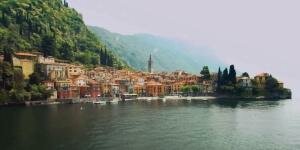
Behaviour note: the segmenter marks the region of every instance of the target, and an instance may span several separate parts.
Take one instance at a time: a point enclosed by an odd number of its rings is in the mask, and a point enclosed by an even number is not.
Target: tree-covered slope
[[[122,66],[123,64],[119,59],[112,54],[110,50],[106,50],[105,45],[98,40],[88,29],[84,23],[80,14],[73,9],[68,7],[67,3],[60,0],[0,0],[0,51],[39,51],[47,55],[51,55],[61,59],[67,59],[73,61],[77,61],[86,64],[90,64],[97,65],[100,61],[102,65],[116,66]]]
[[[98,38],[105,43],[108,47],[122,58],[122,59],[127,61],[128,65],[140,70],[147,70],[147,61],[151,52],[154,62],[154,71],[165,71],[184,70],[195,73],[199,73],[203,66],[207,65],[214,70],[220,65],[223,66],[222,62],[221,62],[214,56],[210,53],[209,49],[201,48],[189,45],[183,42],[174,40],[151,35],[147,34],[123,35],[117,33],[113,33],[109,31],[99,27],[89,27],[91,31],[95,33]]]

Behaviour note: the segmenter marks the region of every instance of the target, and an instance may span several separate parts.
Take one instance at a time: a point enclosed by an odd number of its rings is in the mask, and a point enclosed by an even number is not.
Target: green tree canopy
[[[99,56],[101,55],[101,47],[104,47],[104,43],[97,39],[97,37],[89,31],[83,20],[81,15],[74,9],[68,7],[67,1],[63,0],[2,0],[0,4],[0,51],[4,52],[5,51],[11,53],[19,51],[37,51],[41,52],[46,56],[51,56],[72,61],[78,61],[87,65],[94,64],[99,64]],[[111,65],[115,67],[128,66],[112,53],[110,49],[106,49],[105,63],[100,63],[103,65]],[[87,61],[81,58],[76,60],[74,57],[87,52],[94,56],[92,61]]]
[[[242,77],[250,77],[248,73],[246,72],[245,71],[242,75]]]
[[[265,84],[266,84],[265,87],[265,89],[269,92],[274,92],[279,88],[277,79],[276,79],[271,76],[269,77],[268,77]]]
[[[191,91],[191,87],[189,86],[184,86],[179,90],[184,93],[189,93]]]
[[[208,66],[204,66],[201,72],[199,73],[202,75],[203,79],[208,80],[211,78],[210,72]]]
[[[45,35],[42,39],[41,47],[42,49],[42,53],[43,53],[45,57],[52,56],[57,56],[56,45],[56,43],[54,37],[49,35]]]
[[[42,83],[43,79],[41,74],[37,72],[35,72],[29,76],[29,81],[27,82],[31,85],[36,84],[37,85]]]

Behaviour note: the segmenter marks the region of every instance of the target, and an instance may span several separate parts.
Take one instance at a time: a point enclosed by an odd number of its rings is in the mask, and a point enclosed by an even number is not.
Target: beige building
[[[38,64],[38,69],[47,79],[52,81],[57,80],[63,80],[67,79],[66,72],[66,66],[68,65],[61,63],[44,63],[42,64]]]
[[[164,95],[164,85],[160,83],[154,81],[150,81],[146,83],[146,92],[147,96],[160,96]]]
[[[262,73],[257,75],[254,77],[254,79],[257,85],[257,87],[261,88],[265,88],[265,84],[268,77],[270,77],[270,74],[266,73]]]
[[[67,65],[66,70],[68,79],[69,78],[71,78],[75,76],[79,76],[85,74],[85,70],[84,70],[82,65],[77,65],[69,64],[71,65]]]

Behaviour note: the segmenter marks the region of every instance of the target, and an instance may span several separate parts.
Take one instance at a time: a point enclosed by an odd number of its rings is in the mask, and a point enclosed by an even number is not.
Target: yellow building
[[[181,82],[176,82],[172,84],[171,85],[171,93],[174,94],[178,94],[181,90],[181,88],[185,85]]]
[[[19,52],[21,53],[15,53],[13,59],[13,66],[18,68],[22,69],[23,74],[25,79],[29,79],[29,76],[34,72],[35,68],[35,64],[37,59],[37,55],[29,53],[25,53]]]

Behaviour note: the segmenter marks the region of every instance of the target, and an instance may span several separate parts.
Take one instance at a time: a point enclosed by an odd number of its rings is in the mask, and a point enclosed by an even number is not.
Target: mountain
[[[166,71],[183,70],[194,73],[199,73],[203,66],[207,65],[214,70],[220,65],[223,66],[221,62],[214,56],[212,54],[209,49],[196,47],[181,41],[165,38],[148,34],[144,34],[124,35],[116,33],[113,33],[105,29],[99,27],[89,26],[89,29],[115,53],[121,58],[126,61],[128,65],[139,70],[147,71],[147,61],[151,53],[154,61],[154,71]]]
[[[62,2],[62,0],[1,0],[0,5],[0,52],[8,52],[12,53],[16,51],[26,51],[33,52],[38,51],[44,53],[44,55],[50,55],[62,59],[66,59],[74,62],[78,62],[89,65],[97,65],[100,61],[103,66],[104,65],[119,67],[127,66],[106,47],[105,44],[97,39],[94,34],[90,32],[82,19],[82,16],[75,10],[69,7],[66,1]]]

